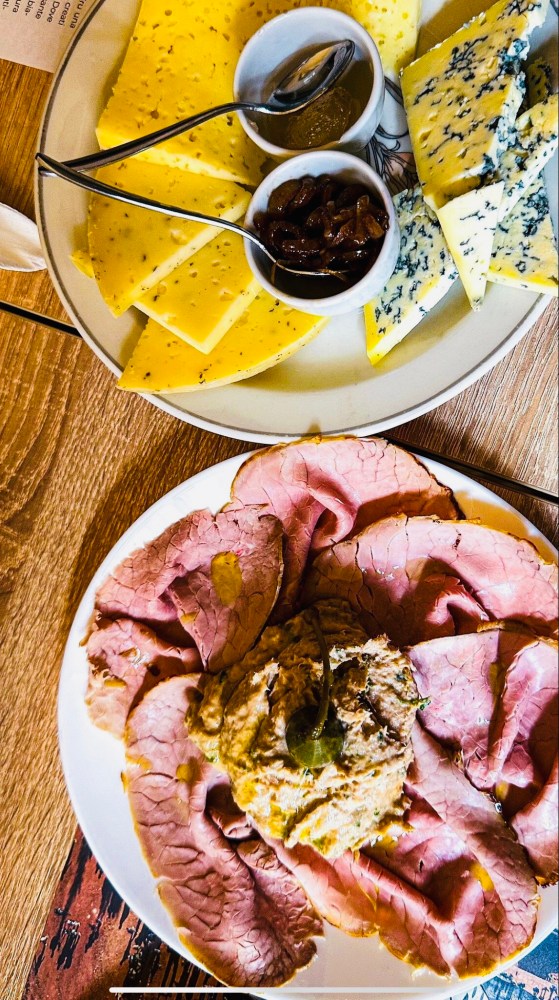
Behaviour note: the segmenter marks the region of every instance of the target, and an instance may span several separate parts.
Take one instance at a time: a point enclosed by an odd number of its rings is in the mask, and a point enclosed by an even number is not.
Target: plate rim
[[[441,390],[425,397],[415,405],[388,414],[384,417],[355,425],[330,428],[323,433],[330,435],[352,434],[361,436],[380,433],[406,421],[415,419],[454,398],[489,372],[509,353],[532,328],[552,300],[552,296],[540,293],[524,315],[497,346],[487,353],[480,361]],[[87,345],[117,378],[124,369],[113,361],[80,314],[79,305],[74,303],[66,288],[50,244],[45,215],[45,185],[49,179],[40,177],[35,165],[34,178],[35,207],[40,237],[49,273],[58,295]],[[202,416],[173,403],[171,394],[135,393],[164,412],[198,428],[242,441],[270,444],[294,441],[313,434],[306,430],[294,432],[259,430],[245,426],[239,426]],[[66,67],[76,48],[93,19],[110,0],[97,0],[72,38],[54,75],[46,100],[37,138],[36,152],[43,152],[54,103]],[[247,379],[231,385],[241,387],[251,379]],[[201,392],[218,391],[219,387],[206,389]],[[243,412],[240,405],[236,410],[239,415]],[[197,392],[183,394],[197,397]],[[281,414],[281,406],[276,411]]]
[[[128,538],[135,548],[139,544],[131,540],[154,515],[158,507],[169,504],[189,485],[210,480],[209,506],[213,509],[211,478],[231,469],[230,483],[238,468],[251,456],[263,449],[255,449],[223,460],[199,471],[162,495],[135,519],[110,548],[88,582],[70,625],[62,657],[57,698],[57,730],[59,755],[67,792],[74,812],[84,836],[103,872],[126,903],[129,898],[119,873],[104,864],[105,854],[103,847],[99,849],[97,837],[89,832],[88,810],[71,776],[70,757],[74,756],[65,736],[65,714],[69,708],[65,700],[65,680],[73,669],[74,643],[79,643],[78,624],[85,610],[91,616],[95,591],[115,560],[118,551],[118,560],[123,559],[121,548]],[[405,448],[445,486],[444,472],[449,472],[465,487],[471,484],[500,511],[511,513],[518,517],[527,537],[534,543],[535,537],[543,543],[548,555],[557,560],[559,554],[556,548],[528,518],[492,490],[471,477],[441,462],[416,455],[411,448]],[[532,940],[527,947],[485,976],[447,981],[440,977],[441,985],[425,988],[410,986],[411,994],[420,996],[425,1000],[450,1000],[504,972],[539,945],[552,930],[557,921],[552,913],[550,926],[537,929]],[[207,972],[206,966],[190,953],[186,945],[177,936],[165,935],[160,927],[155,933],[172,949],[187,958],[191,963]],[[131,907],[146,926],[150,928],[150,921],[142,916],[142,907],[135,904]],[[347,992],[363,998],[363,987],[348,987]],[[276,994],[257,989],[258,994],[271,1000]],[[124,749],[122,742],[113,737],[117,754]],[[328,991],[327,987],[314,986],[312,990],[318,994]],[[146,870],[156,884],[142,850]],[[183,517],[192,511],[187,502]],[[400,988],[402,998],[406,997],[406,986]],[[289,982],[283,989],[286,996],[291,986]],[[377,987],[376,992],[382,996],[383,987]],[[163,531],[167,525],[162,525],[156,530]],[[294,984],[293,989],[297,993],[298,986]]]

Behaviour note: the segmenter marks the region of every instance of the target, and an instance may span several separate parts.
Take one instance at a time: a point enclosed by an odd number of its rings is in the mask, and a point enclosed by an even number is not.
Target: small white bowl
[[[318,7],[306,7],[289,11],[264,24],[248,42],[242,52],[236,68],[234,83],[235,100],[265,102],[271,83],[281,78],[298,53],[320,45],[348,39],[355,41],[356,51],[354,58],[368,62],[373,78],[372,90],[360,118],[337,140],[319,149],[336,149],[357,153],[365,147],[378,127],[383,108],[385,88],[382,64],[377,47],[368,32],[353,18],[333,9]],[[239,113],[239,118],[248,137],[270,156],[281,159],[295,156],[309,150],[295,150],[276,145],[262,136],[253,122],[243,113]]]
[[[258,187],[249,205],[245,221],[246,228],[255,231],[254,218],[256,213],[266,211],[271,193],[285,181],[307,175],[315,176],[329,174],[348,183],[362,183],[379,197],[388,215],[389,224],[379,256],[364,276],[352,286],[332,296],[316,298],[299,297],[280,290],[269,279],[270,263],[262,252],[248,240],[244,240],[245,252],[252,272],[265,289],[276,298],[301,311],[315,315],[330,316],[346,313],[364,305],[383,289],[395,268],[400,248],[400,233],[391,195],[381,177],[364,161],[353,155],[336,151],[312,151],[287,160],[275,168]],[[328,280],[319,278],[314,281]]]

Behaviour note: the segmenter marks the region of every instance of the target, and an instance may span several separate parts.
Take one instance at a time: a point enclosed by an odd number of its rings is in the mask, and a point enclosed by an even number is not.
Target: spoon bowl
[[[265,104],[261,104],[257,109],[260,113],[277,114],[284,114],[303,109],[323,95],[344,73],[355,53],[355,42],[349,38],[320,48],[317,52],[310,54],[285,74],[273,91]]]

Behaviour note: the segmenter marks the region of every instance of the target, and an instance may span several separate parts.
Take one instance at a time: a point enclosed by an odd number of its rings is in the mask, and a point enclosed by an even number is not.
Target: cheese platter
[[[122,206],[103,198],[89,206],[86,194],[46,178],[37,178],[37,209],[46,257],[59,294],[87,342],[119,378],[119,387],[142,392],[155,404],[190,423],[237,438],[266,442],[289,439],[306,433],[373,432],[415,417],[452,397],[495,365],[526,333],[556,290],[556,97],[553,93],[556,68],[557,13],[552,5],[538,4],[532,19],[511,13],[508,24],[475,19],[481,7],[427,2],[423,5],[415,63],[399,77],[415,46],[417,3],[406,0],[397,8],[406,30],[392,38],[388,15],[380,4],[367,15],[358,1],[328,4],[363,22],[378,44],[386,79],[386,96],[380,127],[362,154],[385,180],[400,211],[401,255],[383,292],[365,306],[324,322],[251,287],[240,238],[224,239],[198,225],[153,217],[123,225]],[[38,148],[63,161],[130,138],[131,130],[153,131],[170,114],[180,117],[193,110],[193,102],[213,104],[231,84],[239,51],[262,21],[288,6],[225,5],[217,20],[185,0],[169,13],[174,40],[164,50],[146,0],[129,46],[138,11],[136,0],[100,0],[76,36],[52,85]],[[241,219],[262,171],[262,153],[237,122],[218,119],[190,133],[98,172],[118,187],[140,193],[156,190],[163,202],[211,207],[225,218]],[[508,31],[506,56],[484,83],[479,110],[466,85],[437,83],[438,102],[429,120],[438,120],[442,94],[446,118],[430,130],[414,125],[414,103],[437,58],[444,70],[449,36],[471,40]],[[442,193],[431,193],[420,144],[429,163],[438,128],[449,130],[460,105],[471,109],[467,125],[480,141],[443,144]],[[166,81],[155,102],[148,52],[153,37]],[[177,97],[176,60],[187,55],[188,98]],[[520,60],[527,57],[530,40],[527,108],[520,108]],[[495,105],[501,72],[507,83],[506,99]],[[208,62],[204,38],[220,34]],[[212,315],[201,336],[194,315]],[[415,184],[412,145],[425,195]],[[215,268],[234,285],[215,285]],[[487,131],[485,101],[496,124]],[[475,16],[470,25],[460,28],[464,16]],[[188,329],[183,313],[191,308]],[[72,130],[60,126],[72,119]]]

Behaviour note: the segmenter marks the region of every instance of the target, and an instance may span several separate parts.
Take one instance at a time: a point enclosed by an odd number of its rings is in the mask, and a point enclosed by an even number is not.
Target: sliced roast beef
[[[488,795],[475,789],[449,755],[417,723],[413,735],[415,758],[409,772],[406,789],[412,802],[406,819],[410,827],[393,842],[389,837],[366,851],[371,857],[362,856],[363,887],[373,897],[379,892],[378,918],[381,938],[390,950],[416,964],[433,965],[433,945],[436,940],[441,961],[460,976],[485,974],[529,944],[534,932],[538,905],[537,883],[522,849]],[[385,894],[386,885],[377,866],[399,878],[398,892],[388,883],[390,895]]]
[[[371,634],[385,633],[399,645],[413,645],[427,639],[475,630],[476,623],[494,619],[510,619],[530,627],[539,635],[552,636],[557,632],[557,566],[545,562],[531,543],[492,528],[468,521],[451,522],[432,517],[398,517],[384,518],[350,540],[339,543],[319,555],[311,568],[305,589],[305,599],[311,601],[325,597],[339,597],[349,601]]]
[[[377,931],[375,903],[364,892],[360,884],[360,868],[352,852],[347,852],[336,860],[328,860],[307,845],[298,844],[288,849],[282,841],[272,840],[271,844],[281,862],[295,875],[318,912],[332,925],[353,936],[369,936]]]
[[[423,465],[407,452],[381,439],[315,438],[270,448],[256,454],[241,467],[232,486],[232,505],[257,504],[280,519],[286,536],[285,569],[281,593],[276,614],[286,616],[294,611],[296,592],[309,555],[352,535],[374,521],[393,513],[432,514],[448,519],[459,517],[460,513],[449,489],[439,484]]]
[[[559,877],[557,820],[559,804],[558,797],[558,759],[556,755],[553,766],[545,783],[535,798],[515,814],[510,823],[517,835],[519,840],[526,848],[531,864],[539,876],[540,881],[546,883],[556,883]]]
[[[168,588],[176,578],[198,568],[200,564],[199,547],[208,533],[212,532],[214,518],[209,510],[199,510],[171,525],[158,537],[128,555],[99,589],[96,596],[96,607],[109,618],[123,615],[142,621],[155,624],[160,623],[177,622],[178,617],[176,608],[168,595]]]
[[[122,737],[126,720],[133,705],[161,680],[174,675],[201,670],[201,663],[198,651],[194,648],[173,646],[161,639],[147,626],[127,618],[109,619],[99,617],[87,641],[87,652],[89,663],[89,671],[86,701],[91,719],[101,728],[108,730],[118,737]]]
[[[478,633],[436,639],[412,647],[409,654],[416,669],[416,678],[420,694],[431,699],[421,715],[422,725],[434,736],[448,745],[462,751],[465,771],[476,787],[494,792],[501,802],[508,821],[522,810],[523,818],[513,825],[532,858],[540,853],[535,841],[540,841],[545,862],[534,866],[543,881],[552,880],[557,872],[557,812],[552,823],[543,820],[547,807],[557,795],[556,781],[553,777],[559,731],[558,704],[557,644],[551,640],[534,638],[524,630],[493,628]],[[540,803],[541,808],[535,809],[532,828],[530,803]]]
[[[311,960],[316,950],[312,937],[322,934],[322,924],[297,881],[255,833],[251,839],[229,840],[212,819],[209,799],[219,803],[222,814],[235,815],[234,805],[226,803],[226,779],[209,764],[188,737],[184,715],[196,689],[196,675],[168,679],[149,692],[130,717],[126,728],[127,766],[126,779],[133,816],[142,847],[154,875],[159,878],[159,892],[188,948],[213,974],[230,985],[249,987],[281,985]]]
[[[152,624],[159,634],[167,635],[170,625],[180,629],[184,641],[189,636],[194,640],[206,668],[216,672],[239,659],[253,643],[264,626],[276,599],[282,576],[282,532],[279,520],[252,507],[212,515],[209,511],[197,511],[172,526],[156,539],[124,560],[97,593],[96,606],[107,617],[125,616]]]

